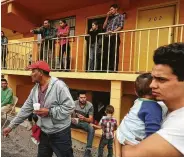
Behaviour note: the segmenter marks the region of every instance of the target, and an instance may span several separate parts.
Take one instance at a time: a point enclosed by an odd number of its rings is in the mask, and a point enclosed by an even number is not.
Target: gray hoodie
[[[48,88],[44,99],[46,104],[43,106],[50,109],[50,113],[48,117],[42,117],[38,116],[38,119],[37,124],[41,129],[42,131],[46,133],[51,134],[61,131],[70,126],[71,122],[71,115],[75,108],[75,105],[68,88],[65,83],[57,78],[51,76],[51,80],[48,86]],[[33,105],[34,103],[38,103],[38,94],[39,84],[36,84],[31,91],[31,92],[21,109],[19,113],[17,115],[11,122],[9,126],[10,128],[14,128],[20,124],[26,119],[27,119],[29,115],[33,112]]]

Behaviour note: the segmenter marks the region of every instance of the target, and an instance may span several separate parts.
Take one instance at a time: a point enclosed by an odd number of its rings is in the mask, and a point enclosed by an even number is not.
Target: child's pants
[[[108,156],[106,157],[113,157],[113,138],[109,139],[107,139],[103,136],[102,135],[100,142],[98,152],[98,157],[103,157],[103,151],[105,146],[107,145],[108,151]]]

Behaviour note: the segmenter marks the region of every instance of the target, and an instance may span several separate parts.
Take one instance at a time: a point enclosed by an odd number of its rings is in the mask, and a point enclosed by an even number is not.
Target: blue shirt
[[[162,109],[160,105],[155,101],[151,100],[138,98],[139,99],[136,99],[133,106],[130,110],[128,114],[125,116],[117,130],[117,137],[120,143],[123,144],[124,144],[125,139],[126,140],[132,143],[136,144],[140,143],[140,141],[154,133],[160,129],[162,120]]]

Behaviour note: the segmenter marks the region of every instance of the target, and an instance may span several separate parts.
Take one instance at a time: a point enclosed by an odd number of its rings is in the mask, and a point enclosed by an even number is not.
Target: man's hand
[[[111,14],[111,11],[110,11],[108,12],[107,13],[108,18]]]
[[[3,130],[3,135],[7,137],[12,130],[12,129],[8,127],[4,129]]]
[[[77,114],[77,115],[81,121],[85,121],[85,117],[83,115],[79,114]]]
[[[39,116],[43,117],[47,117],[49,113],[49,109],[47,108],[40,108],[40,110],[34,110],[34,113],[38,115]]]
[[[93,28],[91,28],[90,31],[91,33],[93,30]]]
[[[109,31],[106,33],[111,34],[113,33],[113,31]]]
[[[32,30],[30,30],[30,33],[34,33],[34,31]]]

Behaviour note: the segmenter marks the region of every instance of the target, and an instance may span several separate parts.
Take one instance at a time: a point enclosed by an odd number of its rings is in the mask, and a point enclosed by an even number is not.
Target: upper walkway
[[[91,44],[91,37],[87,35],[69,36],[64,39],[70,41],[66,45],[66,49],[62,52],[63,46],[62,42],[64,38],[56,38],[43,42],[36,40],[27,42],[11,43],[2,46],[2,60],[1,65],[3,74],[27,75],[31,74],[24,70],[28,65],[39,60],[44,60],[50,64],[52,74],[58,77],[60,76],[68,78],[77,78],[117,80],[134,80],[138,73],[147,72],[151,71],[153,64],[152,58],[155,49],[162,45],[169,44],[175,42],[184,42],[184,24],[178,24],[180,25],[175,25],[160,27],[141,29],[127,30],[109,34],[105,33],[100,33],[98,36],[102,41],[96,40],[95,44]],[[94,56],[94,63],[92,67],[90,62],[91,54]],[[120,44],[118,49],[118,38],[120,38]],[[113,48],[112,42],[116,43]],[[129,77],[131,73],[133,77]],[[118,70],[115,68],[118,67]]]

